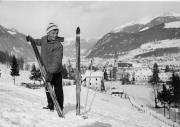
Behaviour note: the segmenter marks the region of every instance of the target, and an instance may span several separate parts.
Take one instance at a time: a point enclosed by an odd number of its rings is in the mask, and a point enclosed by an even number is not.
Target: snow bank
[[[180,21],[176,21],[174,22],[166,23],[164,28],[180,28]]]
[[[12,35],[15,35],[17,33],[14,31],[6,31]]]
[[[176,47],[180,47],[180,42],[179,44],[180,39],[175,39],[173,40],[163,40],[156,42],[151,42],[141,45],[141,49],[145,49],[147,50],[150,49],[148,50],[152,49],[155,50],[153,49],[162,48]]]
[[[150,28],[148,27],[146,27],[142,29],[139,31],[144,31]]]
[[[129,51],[127,55],[126,53],[125,57],[124,55],[125,59],[129,58],[133,58],[135,56],[140,54],[145,53],[156,50],[156,49],[161,48],[168,48],[179,47],[180,49],[180,42],[179,44],[180,39],[176,39],[172,40],[163,40],[155,42],[149,42],[141,45],[139,48]]]

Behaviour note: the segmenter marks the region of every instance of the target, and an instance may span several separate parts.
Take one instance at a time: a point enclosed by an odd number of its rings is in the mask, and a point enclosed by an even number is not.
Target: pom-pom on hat
[[[47,35],[50,31],[55,30],[59,30],[58,26],[57,25],[53,23],[49,23],[47,28],[46,31]]]

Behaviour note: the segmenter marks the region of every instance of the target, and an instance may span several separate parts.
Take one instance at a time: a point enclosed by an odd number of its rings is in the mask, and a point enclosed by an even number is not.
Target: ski
[[[80,66],[80,29],[79,26],[76,30],[76,115],[80,115],[80,99],[81,85],[81,81]]]
[[[56,110],[59,117],[64,117],[63,113],[57,100],[57,98],[50,82],[46,82],[46,79],[45,78],[47,74],[47,69],[45,67],[41,57],[38,49],[36,45],[34,40],[30,40],[32,46],[37,60],[40,68],[41,73],[43,78],[43,82],[44,82],[46,87],[48,91],[49,92],[54,104]]]

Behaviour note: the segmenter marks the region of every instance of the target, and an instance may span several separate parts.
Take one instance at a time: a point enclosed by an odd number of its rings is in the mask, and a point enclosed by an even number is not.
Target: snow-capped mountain
[[[12,54],[18,57],[23,57],[25,61],[35,61],[34,53],[32,49],[32,46],[26,41],[25,36],[25,35],[19,32],[15,29],[9,29],[4,27],[0,25],[0,51],[7,52],[10,54]],[[69,38],[69,39],[65,37],[65,42],[62,43],[64,47],[64,56],[67,57],[75,57],[75,38]],[[93,46],[94,46],[98,39],[81,39],[81,54],[82,56],[86,56],[86,55]]]
[[[133,33],[138,32],[143,30],[141,29],[150,28],[154,26],[158,25],[162,23],[166,23],[175,21],[179,21],[180,19],[180,14],[179,14],[172,12],[166,12],[161,15],[157,16],[147,16],[136,21],[132,21],[128,23],[125,24],[113,29],[111,32],[113,33],[120,32],[124,32]]]
[[[93,48],[92,50],[87,57],[87,58],[96,57],[106,58],[110,58],[115,55],[113,54],[116,52],[120,55],[126,54],[132,50],[138,49],[139,48],[144,44],[149,43],[158,42],[162,40],[168,40],[169,45],[171,45],[171,40],[175,40],[180,38],[180,15],[179,15],[175,13],[165,13],[165,14],[155,17],[144,18],[144,19],[138,21],[142,24],[138,24],[138,22],[137,21],[133,23],[134,22],[128,23],[126,23],[131,25],[124,25],[124,27],[115,28],[115,31],[111,31],[102,37]],[[175,46],[176,47],[177,47],[176,53],[180,52],[179,47]],[[170,52],[173,53],[173,52],[174,51]],[[147,20],[150,19],[149,21]],[[168,51],[170,50],[165,50]]]

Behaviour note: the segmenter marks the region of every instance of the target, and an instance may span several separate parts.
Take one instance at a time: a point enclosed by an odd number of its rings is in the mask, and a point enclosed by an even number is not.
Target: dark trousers
[[[62,74],[60,73],[56,73],[58,74],[53,74],[52,81],[51,79],[51,84],[54,89],[57,99],[58,102],[62,110],[63,110],[64,106],[63,108],[64,98],[64,96],[62,84]],[[46,87],[46,92],[48,104],[49,107],[52,108],[54,107],[54,104],[50,95],[48,91],[47,92],[47,88]]]

